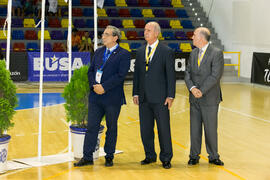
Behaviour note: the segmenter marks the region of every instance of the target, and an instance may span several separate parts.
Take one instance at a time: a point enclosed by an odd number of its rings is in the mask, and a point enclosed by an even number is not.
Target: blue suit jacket
[[[130,67],[130,53],[126,50],[119,46],[110,56],[103,67],[103,72],[101,80],[101,83],[105,91],[105,93],[101,95],[96,94],[93,90],[93,85],[98,83],[95,80],[96,73],[98,69],[102,66],[104,53],[106,49],[105,45],[104,47],[97,49],[94,54],[92,62],[90,67],[88,71],[88,77],[90,89],[89,100],[90,103],[101,103],[105,105],[121,105],[126,103],[123,87],[125,77],[127,74]]]

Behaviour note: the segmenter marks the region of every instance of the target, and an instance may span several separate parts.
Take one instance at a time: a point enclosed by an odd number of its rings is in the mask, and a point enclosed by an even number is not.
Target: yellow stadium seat
[[[142,11],[142,15],[145,17],[155,17],[153,14],[152,9],[143,9]]]
[[[7,39],[7,31],[5,31],[5,35],[3,30],[0,30],[0,39]]]
[[[126,1],[124,0],[115,0],[116,7],[117,5],[118,7],[120,6],[124,7],[127,7]]]
[[[44,30],[44,39],[46,40],[50,40],[51,38],[48,30]],[[39,31],[38,34],[38,38],[40,41],[41,35],[41,31]]]
[[[160,33],[158,39],[160,40],[164,40],[164,36],[163,38],[162,33]]]
[[[99,17],[107,17],[107,15],[105,9],[97,9],[97,13]]]
[[[180,50],[181,48],[182,52],[191,52],[192,50],[191,44],[189,43],[181,43],[180,46]]]
[[[68,6],[68,2],[67,4],[64,0],[58,0],[58,5],[61,6]]]
[[[127,40],[127,38],[124,31],[121,31],[121,40]]]
[[[123,27],[126,28],[135,28],[133,21],[134,20],[128,19],[124,19],[122,22]]]
[[[7,5],[8,4],[8,0],[0,0],[0,5]]]
[[[181,1],[182,0],[172,0],[171,4],[172,4],[173,7],[184,7]]]
[[[62,18],[61,23],[62,28],[67,28],[69,23],[69,20],[67,19],[63,19]],[[72,25],[72,29],[74,27],[73,23]]]
[[[183,27],[182,28],[181,24],[179,20],[170,20],[170,26],[174,29],[182,29]]]
[[[128,43],[119,43],[120,47],[122,47],[124,49],[128,50],[130,53],[131,51],[130,47]]]
[[[34,19],[24,19],[24,23],[23,21],[24,25],[24,27],[35,27],[36,24],[35,23]]]

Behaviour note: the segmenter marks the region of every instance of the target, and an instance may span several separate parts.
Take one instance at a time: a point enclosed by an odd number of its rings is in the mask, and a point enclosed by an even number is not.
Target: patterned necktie
[[[198,66],[200,67],[201,62],[202,60],[203,50],[201,49],[199,49],[198,60]]]
[[[110,50],[108,49],[106,53],[106,61],[108,59],[110,54]]]

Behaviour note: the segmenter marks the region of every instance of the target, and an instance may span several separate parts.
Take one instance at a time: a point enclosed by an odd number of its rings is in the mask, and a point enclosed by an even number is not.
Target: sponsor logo
[[[56,57],[55,55],[52,57],[47,57],[45,58],[44,69],[47,71],[68,71],[69,67],[69,58],[67,57]],[[71,65],[71,69],[73,70],[78,69],[82,66],[83,66],[83,62],[81,58],[77,57],[76,59],[75,57]],[[39,71],[40,69],[40,62],[41,62],[39,57],[35,57],[34,59],[33,57],[33,70],[35,71]]]

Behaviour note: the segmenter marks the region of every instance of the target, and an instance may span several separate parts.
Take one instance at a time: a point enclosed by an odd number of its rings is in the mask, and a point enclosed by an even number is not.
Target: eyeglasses
[[[102,36],[107,36],[105,37],[112,36],[114,35],[107,33],[103,33]]]

